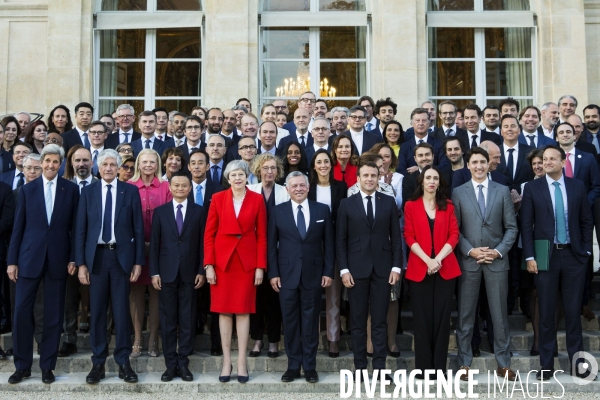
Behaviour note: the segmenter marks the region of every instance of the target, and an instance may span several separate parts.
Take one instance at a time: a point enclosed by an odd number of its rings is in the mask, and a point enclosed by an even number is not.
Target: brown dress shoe
[[[596,316],[593,311],[588,307],[590,306],[583,306],[581,311],[581,315],[589,321],[590,321],[596,318]]]
[[[469,375],[468,377],[469,367],[465,366],[462,366],[458,369],[461,370],[465,370],[465,374],[460,376],[460,379],[463,381],[469,381]]]
[[[499,377],[506,377],[509,381],[513,381],[517,380],[517,376],[510,368],[506,367],[507,368],[502,368],[498,367],[496,373]]]

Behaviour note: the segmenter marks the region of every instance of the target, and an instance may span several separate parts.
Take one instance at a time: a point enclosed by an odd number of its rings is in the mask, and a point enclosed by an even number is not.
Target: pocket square
[[[325,221],[323,220],[320,220],[316,221],[316,223],[320,223]]]

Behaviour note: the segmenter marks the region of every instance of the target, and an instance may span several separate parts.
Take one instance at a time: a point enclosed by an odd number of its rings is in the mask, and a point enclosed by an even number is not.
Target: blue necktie
[[[302,210],[302,206],[298,204],[297,219],[297,228],[301,237],[304,239],[306,235],[306,224],[304,214]]]
[[[536,148],[535,141],[534,142],[535,136],[536,135],[527,135],[527,137],[529,140],[531,142],[528,144],[532,147]]]
[[[50,224],[53,208],[52,196],[52,192],[51,188],[53,183],[54,182],[50,181],[47,183],[47,187],[45,195],[45,201],[47,217],[48,224]]]
[[[102,239],[105,243],[109,243],[112,238],[112,198],[111,187],[113,187],[109,184],[106,186],[107,190],[105,203],[105,207],[103,219],[103,226]]]
[[[303,135],[300,136],[301,144],[304,147],[302,148],[306,147],[305,136]]]
[[[482,217],[483,220],[485,220],[485,210],[486,212],[485,204],[485,200],[483,192],[483,185],[481,184],[479,185],[478,186],[479,190],[478,197],[478,203]]]
[[[24,184],[24,174],[21,172],[17,174],[17,177],[19,177],[17,184],[17,188],[23,186]]]
[[[129,143],[129,133],[127,132],[123,132],[123,134],[125,137],[124,141],[120,143]]]
[[[369,121],[366,126],[366,130],[369,131],[371,131],[373,128],[373,126]]]
[[[556,228],[556,232],[557,238],[559,243],[564,244],[567,242],[566,219],[565,217],[564,204],[562,193],[559,182],[552,182],[555,187],[555,208]]]
[[[515,178],[514,177],[514,161],[513,152],[516,150],[514,149],[508,149],[509,155],[507,162],[507,170],[511,179]]]
[[[201,185],[197,185],[196,194],[196,201],[195,201],[197,205],[203,206],[203,202],[202,187]]]
[[[97,158],[98,156],[98,150],[94,150],[93,163],[93,165],[92,172],[94,176],[97,176],[98,172]]]
[[[88,149],[90,148],[90,143],[88,137],[88,133],[86,132],[83,134],[84,138],[84,147]]]
[[[176,223],[179,235],[181,235],[182,230],[183,226],[183,215],[181,210],[182,208],[182,204],[179,204],[177,207],[176,219]]]
[[[213,171],[212,174],[212,181],[216,183],[220,182],[219,181],[219,177],[218,168],[220,168],[216,165],[214,165],[211,167]]]
[[[145,149],[150,149],[150,141],[148,138],[145,142]]]
[[[597,153],[599,153],[600,155],[600,144],[598,138],[598,134],[592,134],[592,144],[596,147]]]

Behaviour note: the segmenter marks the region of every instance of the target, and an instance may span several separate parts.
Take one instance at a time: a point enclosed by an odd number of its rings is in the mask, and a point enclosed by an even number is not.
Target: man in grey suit
[[[82,297],[82,303],[88,302],[83,308],[86,313],[89,308],[89,287],[81,287],[77,275],[68,275],[67,280],[65,299],[64,331],[63,336],[64,340],[58,353],[58,357],[66,357],[77,352],[77,316],[79,307],[80,297]],[[80,193],[83,188],[98,179],[92,175],[93,160],[90,150],[80,145],[74,145],[78,148],[71,154],[70,165],[73,169],[64,175],[67,177],[72,177],[71,181],[78,185]],[[83,291],[87,292],[87,296],[83,295]],[[85,302],[83,298],[88,299]]]
[[[512,380],[516,380],[516,374],[510,369],[509,330],[507,310],[508,278],[509,269],[508,252],[515,241],[518,233],[514,208],[508,187],[499,184],[488,179],[489,154],[479,147],[474,147],[465,154],[467,166],[471,173],[471,180],[454,189],[452,199],[460,231],[460,237],[457,256],[462,272],[458,285],[458,320],[456,332],[458,348],[458,365],[468,373],[473,357],[471,343],[474,327],[475,315],[482,275],[485,283],[494,332],[494,352],[498,366],[496,375]],[[460,378],[468,381],[467,373]]]

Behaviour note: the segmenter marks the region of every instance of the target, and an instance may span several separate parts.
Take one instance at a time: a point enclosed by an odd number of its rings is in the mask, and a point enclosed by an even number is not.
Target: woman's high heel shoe
[[[150,338],[149,342],[148,351],[148,355],[151,357],[158,357],[159,353],[158,348],[158,344],[156,339],[154,339]]]
[[[230,380],[232,370],[233,367],[231,365],[230,374],[230,375],[224,376],[219,376],[219,381],[223,383],[229,382]]]
[[[130,355],[130,357],[135,358],[139,357],[141,354],[141,350],[142,348],[140,339],[135,339],[134,343],[132,347],[132,352]]]
[[[240,376],[238,373],[238,382],[241,383],[247,383],[249,380],[249,373],[247,368],[247,375],[245,376]]]

